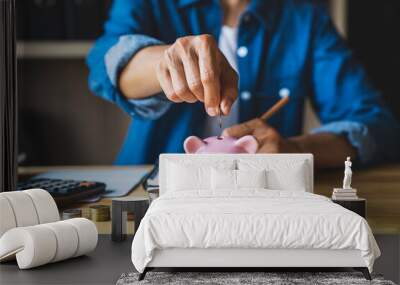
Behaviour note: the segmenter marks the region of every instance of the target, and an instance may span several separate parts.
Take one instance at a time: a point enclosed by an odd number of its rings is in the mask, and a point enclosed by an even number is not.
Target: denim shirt
[[[351,52],[337,33],[331,21],[326,6],[322,1],[300,0],[252,0],[240,18],[238,30],[238,45],[237,59],[239,75],[239,118],[241,122],[257,117],[279,100],[279,90],[286,88],[290,90],[290,103],[267,122],[277,129],[284,138],[301,134],[305,98],[309,97],[322,125],[314,133],[327,132],[346,136],[358,152],[359,163],[365,165],[375,161],[398,159],[400,155],[400,125],[381,101],[381,94],[371,86],[362,67],[354,58]],[[218,39],[223,20],[222,10],[218,0],[114,0],[104,34],[97,40],[88,57],[87,62],[90,69],[89,86],[94,93],[118,105],[131,115],[133,119],[121,151],[116,161],[117,164],[141,164],[154,162],[160,153],[183,152],[182,143],[188,135],[202,136],[206,114],[202,103],[186,104],[173,104],[161,93],[144,99],[130,100],[124,97],[118,89],[118,75],[132,57],[141,49],[152,45],[171,44],[178,38],[189,35],[210,34]]]

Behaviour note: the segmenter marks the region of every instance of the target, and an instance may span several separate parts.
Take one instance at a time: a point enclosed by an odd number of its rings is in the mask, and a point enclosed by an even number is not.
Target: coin
[[[75,208],[77,209],[72,209],[64,210],[62,213],[62,220],[72,219],[73,218],[77,218],[82,216],[82,212],[81,209]]]
[[[91,220],[99,222],[102,221],[109,221],[110,219],[110,206],[106,205],[93,205],[95,206],[90,206],[91,216]]]
[[[81,208],[81,216],[84,218],[91,219],[91,209],[87,207],[83,207],[85,208]]]

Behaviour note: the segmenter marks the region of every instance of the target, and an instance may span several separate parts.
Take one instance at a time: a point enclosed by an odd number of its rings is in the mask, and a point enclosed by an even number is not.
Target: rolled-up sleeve
[[[87,59],[87,63],[90,71],[89,76],[89,88],[97,95],[116,104],[132,116],[138,116],[148,119],[154,119],[158,118],[167,111],[171,103],[165,98],[164,94],[157,94],[148,98],[131,100],[124,97],[121,93],[118,87],[118,78],[121,71],[135,54],[142,49],[149,46],[164,44],[156,38],[152,10],[150,6],[150,1],[140,0],[115,0],[112,7],[109,18],[105,25],[105,29],[104,33],[96,42],[89,54]]]
[[[121,71],[128,63],[131,58],[140,50],[145,47],[164,44],[162,42],[154,38],[144,35],[135,34],[129,35],[120,36],[118,42],[109,49],[105,56],[105,63],[108,76],[113,86],[118,90],[118,78]],[[169,108],[171,103],[162,93],[142,99],[132,99],[128,100],[129,107],[127,111],[133,116],[138,115],[145,118],[152,119],[160,118]]]
[[[322,124],[320,128],[315,129],[313,133],[326,132],[347,136],[348,141],[358,150],[358,160],[360,164],[365,165],[375,162],[396,160],[400,159],[400,126],[398,122],[382,101],[382,95],[370,83],[362,66],[358,63],[345,43],[337,33],[326,9],[325,5],[317,5],[315,9],[312,60],[312,79],[313,93],[312,100]]]

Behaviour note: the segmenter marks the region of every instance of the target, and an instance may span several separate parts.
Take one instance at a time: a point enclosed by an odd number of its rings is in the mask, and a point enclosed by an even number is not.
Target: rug
[[[281,272],[277,273],[271,272],[148,272],[144,280],[138,281],[139,273],[132,273],[122,274],[116,284],[119,285],[134,285],[138,284],[142,285],[151,284],[164,285],[162,284],[181,285],[192,284],[235,285],[259,284],[276,285],[318,284],[335,285],[359,284],[378,285],[396,285],[392,281],[384,280],[381,275],[372,275],[373,281],[366,280],[360,272],[320,272],[316,273],[310,272]]]

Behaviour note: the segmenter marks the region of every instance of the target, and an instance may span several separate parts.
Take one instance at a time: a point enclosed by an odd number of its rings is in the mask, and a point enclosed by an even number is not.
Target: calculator
[[[106,191],[106,184],[99,182],[88,181],[66,180],[60,179],[38,178],[34,178],[26,181],[18,183],[17,190],[24,190],[28,189],[37,188],[43,189],[49,192],[54,199],[58,207],[61,207],[76,203],[87,198],[98,195]]]

